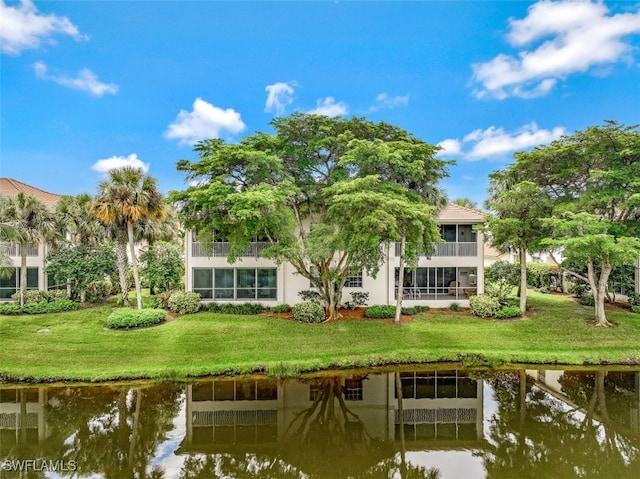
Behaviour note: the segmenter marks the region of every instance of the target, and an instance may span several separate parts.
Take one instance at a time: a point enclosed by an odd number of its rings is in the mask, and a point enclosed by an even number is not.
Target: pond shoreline
[[[319,324],[304,324],[271,316],[239,316],[208,313],[180,316],[157,327],[127,331],[104,330],[104,322],[113,305],[107,304],[74,312],[16,317],[0,315],[0,385],[10,383],[94,383],[139,380],[166,381],[188,381],[202,378],[256,374],[276,378],[281,378],[322,371],[344,371],[358,368],[406,366],[484,368],[519,368],[531,366],[536,369],[593,367],[622,368],[640,366],[640,315],[624,311],[608,311],[609,320],[617,325],[613,328],[598,328],[588,323],[593,317],[593,308],[581,306],[565,296],[531,292],[529,305],[536,313],[520,319],[500,321],[477,318],[465,312],[454,313],[428,312],[416,316],[401,326],[390,325],[383,320],[360,320],[348,319]]]

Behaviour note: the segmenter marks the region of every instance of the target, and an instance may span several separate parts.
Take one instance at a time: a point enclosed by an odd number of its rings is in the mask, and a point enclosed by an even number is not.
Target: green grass
[[[613,328],[597,328],[587,322],[593,315],[593,310],[579,305],[562,296],[530,293],[530,304],[535,310],[535,316],[523,319],[496,321],[476,318],[465,314],[440,314],[429,312],[416,316],[410,323],[395,327],[378,320],[345,321],[317,324],[305,324],[264,316],[245,316],[202,313],[184,316],[152,328],[128,331],[105,330],[104,326],[113,304],[78,311],[34,316],[0,316],[0,377],[9,380],[51,381],[62,380],[92,381],[139,378],[182,378],[207,375],[240,374],[261,371],[273,375],[286,375],[322,369],[444,361],[456,361],[467,365],[529,363],[576,365],[615,364],[640,364],[640,314],[608,312],[608,319],[617,325]]]

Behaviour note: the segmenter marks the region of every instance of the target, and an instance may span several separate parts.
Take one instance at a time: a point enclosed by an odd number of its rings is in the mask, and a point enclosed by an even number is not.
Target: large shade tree
[[[363,118],[347,119],[297,113],[290,117],[273,119],[274,134],[259,133],[243,138],[239,144],[228,144],[219,139],[200,142],[195,149],[201,159],[196,162],[180,161],[177,168],[191,179],[199,182],[185,191],[171,193],[171,199],[178,205],[187,227],[215,231],[230,242],[228,261],[233,262],[255,237],[265,238],[272,245],[261,253],[279,262],[287,261],[318,290],[324,300],[328,319],[338,318],[343,285],[347,275],[364,270],[374,275],[382,261],[381,248],[388,239],[380,233],[387,228],[382,223],[397,220],[387,215],[380,217],[376,228],[357,227],[357,222],[363,219],[353,214],[336,214],[336,196],[341,195],[341,204],[359,201],[356,195],[363,197],[367,190],[351,191],[346,183],[357,178],[373,177],[359,185],[373,193],[381,193],[377,179],[385,180],[383,173],[362,167],[363,157],[348,155],[365,142],[373,145],[394,142],[398,152],[401,145],[413,153],[393,157],[399,164],[395,169],[404,169],[407,183],[413,182],[417,189],[434,189],[436,181],[445,175],[446,162],[434,158],[437,148],[418,139],[398,127],[384,123],[373,123]],[[398,199],[411,189],[399,183],[400,192],[392,193]],[[334,204],[334,215],[329,211]]]
[[[129,246],[129,250],[132,262],[138,309],[142,309],[141,288],[135,250],[135,226],[146,220],[162,220],[165,216],[165,207],[162,194],[158,190],[156,180],[151,176],[145,175],[142,169],[125,166],[111,170],[108,174],[108,178],[100,183],[98,193],[92,205],[92,211],[104,224],[114,226],[116,230],[124,228]],[[122,239],[122,234],[117,236]]]
[[[637,126],[626,126],[610,121],[601,126],[590,127],[528,152],[515,153],[516,162],[510,167],[513,171],[510,179],[527,180],[538,185],[554,205],[554,211],[545,224],[551,228],[553,235],[546,243],[551,248],[563,248],[564,254],[571,262],[587,269],[589,276],[583,279],[590,284],[595,302],[595,318],[598,325],[608,325],[604,308],[607,284],[612,268],[631,262],[640,255],[640,150],[640,133]]]
[[[54,231],[54,221],[52,212],[40,201],[34,197],[20,192],[15,197],[3,199],[0,205],[0,221],[9,224],[17,236],[21,254],[20,273],[20,304],[24,306],[24,297],[27,285],[27,249],[30,244],[36,245],[49,239]]]

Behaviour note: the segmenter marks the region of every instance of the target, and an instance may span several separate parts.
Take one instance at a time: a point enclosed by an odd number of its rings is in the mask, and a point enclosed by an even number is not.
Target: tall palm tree
[[[70,243],[75,246],[82,245],[87,246],[96,244],[104,240],[106,234],[105,227],[102,223],[91,211],[93,198],[87,193],[83,193],[75,196],[64,196],[59,202],[57,206],[56,215],[62,229],[70,235],[69,238]]]
[[[27,285],[27,248],[30,243],[36,244],[48,240],[54,231],[54,219],[52,214],[43,203],[34,197],[20,192],[14,197],[3,200],[0,206],[0,220],[4,222],[9,223],[19,238],[21,255],[20,278],[20,304],[24,306],[24,297]]]
[[[138,309],[142,309],[141,289],[137,263],[134,246],[135,238],[134,232],[136,225],[145,220],[163,220],[166,214],[162,194],[158,191],[156,180],[152,177],[144,174],[142,169],[125,166],[111,170],[108,175],[108,179],[99,183],[99,192],[92,204],[91,212],[106,225],[112,225],[125,228],[132,262]]]

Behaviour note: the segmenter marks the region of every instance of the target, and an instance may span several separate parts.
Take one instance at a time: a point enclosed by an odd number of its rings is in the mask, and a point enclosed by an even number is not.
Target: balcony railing
[[[431,257],[474,257],[478,255],[478,242],[444,242],[435,244],[435,251]],[[400,256],[400,244],[396,242],[395,249],[395,256]]]
[[[8,256],[17,257],[21,256],[21,248],[19,243],[8,243],[3,244],[7,247],[6,251]],[[27,255],[29,257],[37,257],[39,254],[39,245],[36,243],[28,243],[26,247]]]
[[[415,286],[411,287],[402,287],[403,299],[412,300],[468,300],[470,296],[473,296],[477,294],[477,286],[461,287],[447,287],[443,286],[439,287],[424,287]],[[396,300],[397,298],[397,288],[396,290]]]
[[[192,242],[192,257],[227,257],[230,249],[230,242]],[[268,242],[252,242],[247,249],[237,254],[238,257],[259,257],[262,251],[272,245]]]

